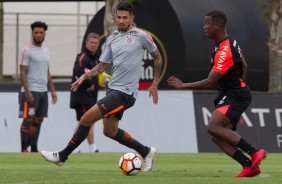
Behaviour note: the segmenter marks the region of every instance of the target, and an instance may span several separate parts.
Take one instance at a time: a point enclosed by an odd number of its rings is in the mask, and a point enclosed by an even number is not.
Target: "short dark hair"
[[[100,40],[100,38],[99,34],[95,33],[96,32],[92,32],[88,34],[86,40],[87,41],[91,38],[95,38],[99,40]]]
[[[132,4],[125,2],[120,2],[117,6],[117,12],[118,10],[121,11],[128,11],[131,16],[133,14],[133,10],[134,8]]]
[[[212,10],[214,11],[210,11],[209,14],[208,12],[206,16],[210,16],[212,17],[212,21],[214,21],[221,24],[224,28],[225,27],[227,23],[227,18],[225,14],[221,11],[217,10]]]
[[[40,27],[41,29],[41,26],[44,30],[45,32],[48,28],[48,25],[44,22],[39,21],[35,21],[35,22],[31,24],[31,30],[33,31],[35,27]]]

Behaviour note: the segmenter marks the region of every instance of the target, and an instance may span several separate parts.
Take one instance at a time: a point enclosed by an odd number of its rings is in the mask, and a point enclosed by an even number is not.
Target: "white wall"
[[[98,10],[104,6],[105,2],[93,2],[89,1],[89,2],[16,2],[3,2],[4,12],[4,35],[3,64],[3,76],[18,76],[18,67],[17,63],[19,62],[21,56],[20,52],[31,40],[31,33],[30,24],[35,21],[42,21],[47,23],[49,27],[46,33],[46,38],[43,44],[48,47],[50,51],[50,69],[53,76],[71,76],[73,63],[77,53],[80,51],[81,45],[87,26],[87,17],[83,14],[88,14],[89,22],[91,20]],[[14,13],[19,13],[19,25],[18,29],[19,35],[17,39],[16,14]],[[63,15],[65,14],[73,14],[71,15]],[[17,41],[18,39],[18,46],[16,45]],[[27,13],[34,13],[32,14],[25,14]],[[39,14],[46,13],[43,15]]]
[[[10,12],[27,13],[27,12],[34,13],[77,13],[78,2],[79,4],[81,13],[88,14],[95,13],[97,9],[100,9],[106,3],[102,2],[86,1],[75,2],[77,1],[69,2],[42,2],[44,1],[38,2],[34,2],[30,1],[26,2],[18,2],[20,1],[15,2],[9,1],[11,2],[3,2],[4,12],[6,13]]]
[[[120,123],[120,128],[128,131],[134,137],[142,143],[149,146],[155,146],[159,152],[188,153],[194,153],[198,152],[197,143],[192,91],[159,91],[159,104],[155,106],[149,96],[148,91],[140,91],[136,102],[134,106],[126,111]],[[39,150],[60,150],[65,147],[73,134],[76,123],[75,112],[69,108],[69,92],[58,92],[58,102],[55,106],[50,103],[49,108],[49,117],[45,119],[42,125],[41,133],[39,139]],[[20,152],[20,130],[21,120],[18,116],[18,93],[0,93],[0,152]],[[127,152],[129,149],[110,139],[104,136],[102,132],[102,122],[97,122],[95,126],[96,143],[101,152]],[[81,144],[79,149],[83,152],[87,152],[89,148],[86,141]],[[106,92],[102,91],[98,93],[100,98],[104,96]]]

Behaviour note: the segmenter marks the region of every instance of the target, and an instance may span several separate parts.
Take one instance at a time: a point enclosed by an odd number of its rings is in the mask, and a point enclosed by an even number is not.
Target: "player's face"
[[[91,53],[95,54],[99,46],[99,39],[95,38],[89,38],[89,39],[86,43],[86,47]]]
[[[32,30],[32,34],[33,42],[37,45],[41,45],[44,40],[45,36],[45,33],[44,28],[40,27],[35,27],[33,31]]]
[[[120,11],[118,10],[116,14],[116,20],[119,32],[120,31],[125,32],[130,29],[130,27],[134,19],[134,16],[132,15],[127,11]]]
[[[207,36],[208,38],[213,39],[215,37],[216,33],[216,32],[218,29],[218,24],[216,24],[216,23],[212,21],[212,17],[210,16],[206,16],[205,19],[204,32]]]

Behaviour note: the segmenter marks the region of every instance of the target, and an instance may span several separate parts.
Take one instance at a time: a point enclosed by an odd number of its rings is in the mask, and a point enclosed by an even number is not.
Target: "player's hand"
[[[71,83],[71,90],[75,92],[80,85],[84,82],[85,78],[85,74],[82,74],[84,75],[80,75],[82,76],[76,80],[72,85]]]
[[[25,94],[25,100],[30,104],[32,104],[34,102],[34,98],[32,92],[28,91],[26,91]]]
[[[52,91],[51,94],[52,100],[52,104],[56,104],[57,102],[57,95],[55,91]]]
[[[95,85],[93,84],[88,88],[86,89],[88,93],[89,92],[93,92],[95,89]]]
[[[153,96],[151,97],[153,97],[153,102],[154,104],[158,104],[158,90],[157,86],[152,84],[148,90],[149,90],[149,97]]]
[[[171,86],[177,89],[182,89],[183,87],[183,82],[179,79],[173,76],[171,76],[167,81],[169,86]]]

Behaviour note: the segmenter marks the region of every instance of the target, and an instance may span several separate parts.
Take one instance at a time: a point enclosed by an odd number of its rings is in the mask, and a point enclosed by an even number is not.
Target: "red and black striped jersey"
[[[242,53],[239,45],[236,40],[231,37],[227,37],[227,38],[220,42],[216,44],[215,49],[215,50],[212,54],[211,62],[212,64],[212,70],[219,73],[223,75],[218,84],[218,90],[220,91],[224,91],[230,89],[237,89],[243,87],[247,86],[246,85],[241,79],[242,71]]]

